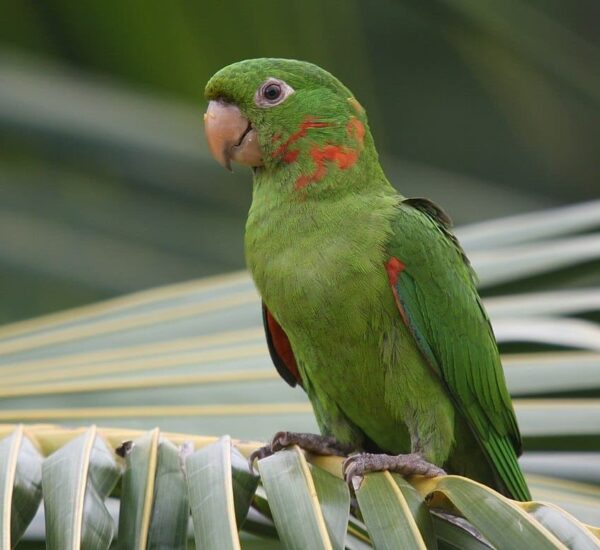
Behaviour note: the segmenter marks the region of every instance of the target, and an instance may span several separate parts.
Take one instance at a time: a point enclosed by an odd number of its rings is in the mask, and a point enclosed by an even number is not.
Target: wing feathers
[[[490,323],[475,288],[475,276],[458,243],[449,230],[449,220],[442,211],[425,199],[412,199],[399,204],[397,218],[393,221],[394,231],[388,250],[391,258],[386,265],[392,288],[400,313],[428,363],[444,382],[451,396],[470,425],[481,446],[509,494],[523,500],[529,498],[529,493],[516,458],[521,451],[521,440],[509,395],[506,386],[498,352]],[[390,266],[403,266],[390,274]]]

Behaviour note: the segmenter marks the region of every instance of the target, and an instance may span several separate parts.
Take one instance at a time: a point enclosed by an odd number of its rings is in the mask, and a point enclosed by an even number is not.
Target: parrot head
[[[340,175],[356,168],[364,155],[376,155],[368,127],[364,109],[343,84],[326,71],[311,63],[294,60],[263,58],[243,61],[227,66],[215,74],[206,85],[205,95],[209,105],[204,117],[206,134],[209,147],[216,160],[230,170],[231,160],[252,167],[258,173],[285,173],[296,189],[312,187],[314,183]]]

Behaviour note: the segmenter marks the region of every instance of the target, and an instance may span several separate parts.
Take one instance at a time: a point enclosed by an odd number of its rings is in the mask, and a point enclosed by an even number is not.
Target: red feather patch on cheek
[[[295,185],[295,189],[301,189],[311,183],[321,181],[327,174],[326,162],[334,162],[340,170],[345,170],[353,166],[358,159],[359,153],[363,146],[365,133],[365,127],[359,119],[353,116],[346,125],[346,129],[348,136],[355,140],[357,145],[356,149],[339,145],[330,144],[322,145],[314,145],[310,150],[310,155],[315,165],[315,169],[311,174],[299,176]],[[280,144],[272,154],[272,158],[280,158],[287,164],[291,164],[297,161],[300,154],[300,149],[290,149],[291,145],[306,136],[308,130],[314,128],[323,128],[331,126],[331,123],[315,121],[312,117],[307,117],[300,125],[299,129]],[[281,134],[275,134],[272,139],[274,143],[281,139]]]
[[[306,135],[307,131],[312,128],[322,128],[331,126],[330,123],[316,121],[310,117],[307,117],[301,124],[298,131],[293,134],[272,153],[272,158],[283,157],[284,161],[289,163],[295,161],[300,151],[290,151],[288,147]]]
[[[298,156],[300,152],[301,151],[297,149],[295,150],[288,151],[284,154],[283,159],[285,163],[290,164],[296,161]]]
[[[354,149],[342,146],[329,144],[322,147],[316,146],[311,149],[310,153],[315,165],[315,169],[312,174],[300,176],[297,180],[295,186],[297,190],[301,189],[310,183],[317,182],[324,178],[327,173],[327,168],[324,162],[334,162],[340,170],[346,170],[354,165],[358,159],[360,149],[362,149],[366,130],[362,122],[355,117],[352,117],[346,126],[347,134],[357,142],[357,149]]]

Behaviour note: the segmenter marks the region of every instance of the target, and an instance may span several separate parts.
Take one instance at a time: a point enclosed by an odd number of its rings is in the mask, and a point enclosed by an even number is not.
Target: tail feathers
[[[514,500],[523,501],[531,500],[531,496],[526,482],[518,462],[516,453],[508,437],[490,437],[484,444],[491,463],[497,475],[500,486],[500,491],[506,496]]]

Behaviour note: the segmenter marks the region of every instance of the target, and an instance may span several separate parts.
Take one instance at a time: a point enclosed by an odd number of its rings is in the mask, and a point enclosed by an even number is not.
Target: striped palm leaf
[[[515,503],[470,480],[454,476],[408,480],[386,473],[367,475],[353,499],[340,474],[340,459],[308,456],[295,447],[259,462],[258,474],[249,470],[245,457],[276,430],[317,431],[306,395],[283,384],[271,365],[261,329],[259,299],[247,273],[242,272],[150,290],[61,313],[0,327],[0,371],[2,375],[0,426],[1,548],[35,548],[43,538],[50,549],[107,548],[118,541],[122,548],[185,548],[195,543],[196,548],[413,548],[600,548],[600,501],[600,288],[598,284],[600,202],[463,227],[457,231],[481,277],[481,289],[494,324],[526,448],[523,464],[535,501],[530,503]],[[114,452],[125,440],[134,442],[122,448],[123,459]]]

